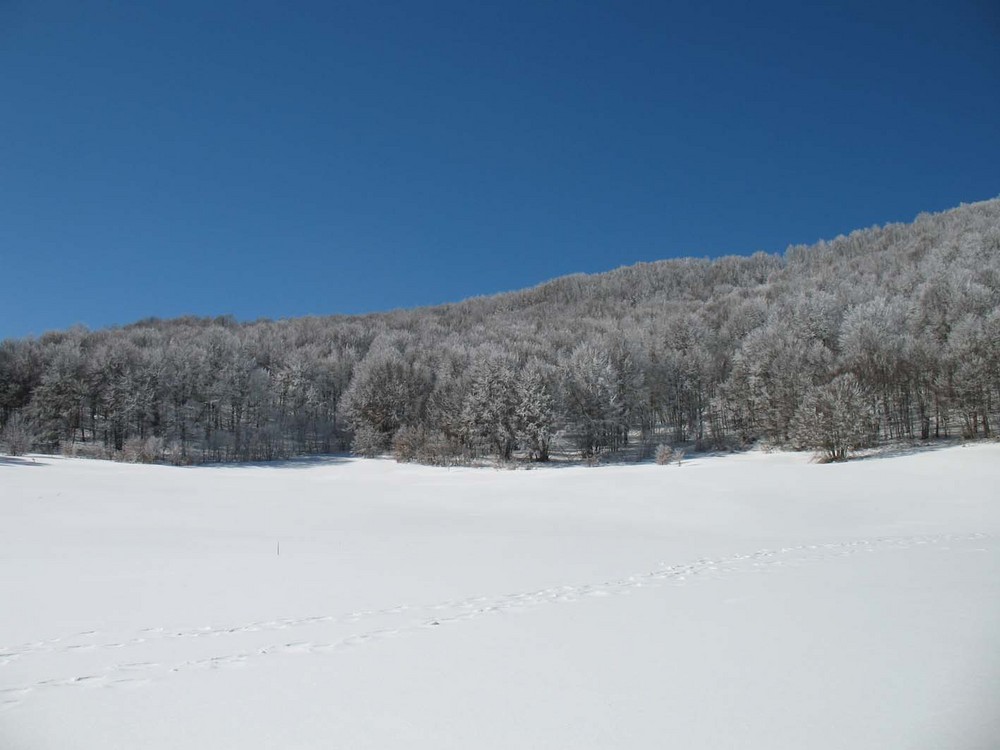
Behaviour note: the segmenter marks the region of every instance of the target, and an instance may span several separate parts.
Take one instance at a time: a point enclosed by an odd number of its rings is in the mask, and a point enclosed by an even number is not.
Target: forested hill
[[[0,447],[12,452],[31,449],[146,460],[254,460],[351,448],[362,455],[393,451],[399,458],[441,462],[480,456],[546,459],[553,446],[588,456],[627,450],[645,457],[659,442],[701,447],[738,447],[758,440],[825,450],[832,458],[883,439],[991,436],[1000,412],[1000,198],[853,234],[775,255],[649,262],[601,274],[568,276],[527,290],[440,306],[353,317],[314,317],[240,324],[231,319],[147,320],[121,328],[92,331],[80,328],[0,343]]]

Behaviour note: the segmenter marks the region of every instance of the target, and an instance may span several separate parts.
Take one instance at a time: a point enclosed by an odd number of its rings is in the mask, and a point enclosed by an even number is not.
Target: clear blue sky
[[[599,271],[643,260],[767,251],[1000,195],[1000,4],[995,0],[810,2],[377,2],[66,2],[0,1],[0,339],[82,323],[94,328],[153,316],[235,314],[239,319],[359,312],[443,302],[535,284],[566,273]]]

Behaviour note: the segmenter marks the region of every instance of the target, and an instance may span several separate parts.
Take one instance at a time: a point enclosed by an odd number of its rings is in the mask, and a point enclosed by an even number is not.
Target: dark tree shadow
[[[894,444],[876,448],[872,452],[853,456],[849,460],[850,462],[879,460],[931,453],[964,444],[960,439],[943,438],[934,440]]]
[[[47,466],[50,465],[43,461],[28,457],[0,456],[0,466],[8,465],[13,466]]]
[[[209,462],[180,467],[181,468],[193,470],[213,468],[218,469],[270,469],[274,468],[287,469],[303,469],[344,464],[355,457],[345,453],[297,457],[270,461],[235,462],[217,463]]]

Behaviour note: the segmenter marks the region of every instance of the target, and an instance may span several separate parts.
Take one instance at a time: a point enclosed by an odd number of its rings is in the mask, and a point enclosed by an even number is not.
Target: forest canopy
[[[32,450],[148,461],[245,461],[348,450],[368,456],[392,451],[399,459],[443,463],[474,458],[546,460],[555,449],[589,458],[628,451],[649,458],[658,444],[681,444],[697,449],[733,449],[759,442],[824,451],[831,459],[882,440],[993,436],[1000,410],[1000,198],[918,217],[914,222],[860,230],[814,246],[790,246],[785,253],[644,263],[601,274],[566,276],[527,290],[432,307],[361,316],[334,316],[240,323],[231,318],[147,319],[124,327],[91,331],[81,327],[0,343],[0,446],[10,452]]]

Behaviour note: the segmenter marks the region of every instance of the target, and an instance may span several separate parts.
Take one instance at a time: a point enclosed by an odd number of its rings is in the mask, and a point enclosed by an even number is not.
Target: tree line
[[[1000,410],[1000,203],[997,199],[918,218],[772,254],[644,263],[601,274],[569,276],[526,290],[433,307],[362,316],[334,316],[240,323],[231,318],[147,319],[128,326],[92,331],[80,327],[0,343],[0,445],[11,451],[32,450],[176,463],[259,460],[344,450],[435,463],[486,457],[545,461],[556,450],[591,458],[628,452],[648,458],[660,443],[703,449],[733,449],[759,442],[822,450],[832,459],[883,440],[993,436]]]

